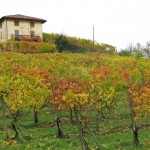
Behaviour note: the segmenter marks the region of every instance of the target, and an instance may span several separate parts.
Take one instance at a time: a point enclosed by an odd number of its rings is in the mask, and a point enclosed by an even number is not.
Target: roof
[[[0,18],[0,22],[5,19],[13,19],[24,20],[28,20],[39,21],[43,23],[47,22],[46,21],[46,20],[39,18],[28,16],[23,15],[19,14],[15,14],[17,15],[10,15],[4,16]]]

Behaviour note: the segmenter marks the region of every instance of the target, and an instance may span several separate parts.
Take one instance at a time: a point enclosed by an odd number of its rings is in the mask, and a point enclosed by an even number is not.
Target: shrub
[[[36,43],[35,47],[37,51],[37,53],[52,53],[57,52],[56,45],[55,44],[45,43]]]

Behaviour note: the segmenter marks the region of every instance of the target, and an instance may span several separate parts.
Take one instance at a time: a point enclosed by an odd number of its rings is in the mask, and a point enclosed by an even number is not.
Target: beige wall
[[[35,36],[40,36],[42,39],[42,24],[41,22],[29,21],[24,21],[18,20],[19,22],[19,26],[15,26],[14,23],[15,20],[4,20],[2,23],[2,29],[0,29],[0,34],[2,30],[3,37],[2,35],[3,38],[2,39],[0,38],[1,41],[4,41],[8,39],[11,39],[13,33],[14,34],[15,34],[15,30],[19,30],[19,35],[30,35],[30,31],[34,31],[35,32]],[[34,27],[30,27],[30,22],[34,22]]]
[[[2,23],[2,28],[0,30],[0,41],[4,41],[7,40],[7,30],[6,21],[5,19]],[[2,35],[2,40],[1,37],[1,33]]]

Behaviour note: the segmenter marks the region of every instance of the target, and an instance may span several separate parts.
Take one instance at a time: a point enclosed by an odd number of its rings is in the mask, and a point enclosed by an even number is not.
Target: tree
[[[147,42],[145,48],[143,50],[144,54],[145,52],[145,57],[150,58],[150,42]]]
[[[121,51],[117,53],[121,56],[132,56],[132,53],[129,51],[125,50],[121,50]]]
[[[68,44],[68,40],[66,36],[62,34],[61,34],[57,36],[55,40],[55,44],[56,44],[60,54],[61,53],[64,51]]]

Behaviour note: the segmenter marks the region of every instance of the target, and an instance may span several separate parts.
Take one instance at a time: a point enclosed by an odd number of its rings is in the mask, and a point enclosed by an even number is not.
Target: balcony
[[[42,42],[42,40],[40,36],[26,35],[16,35],[14,34],[10,37],[12,37],[12,39],[20,41],[31,41],[38,42]]]

